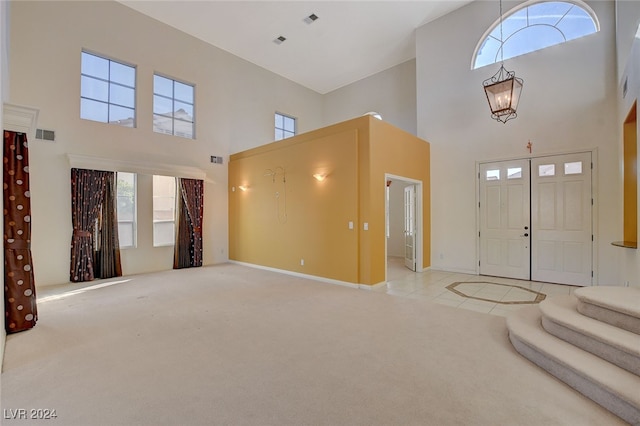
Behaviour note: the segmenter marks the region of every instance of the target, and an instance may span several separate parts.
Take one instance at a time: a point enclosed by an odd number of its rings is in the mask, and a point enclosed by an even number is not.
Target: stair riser
[[[640,407],[636,407],[612,393],[608,391],[598,383],[595,383],[555,360],[548,357],[545,353],[538,349],[528,345],[510,332],[509,339],[516,350],[525,357],[560,380],[566,383],[574,389],[592,400],[618,416],[632,425],[636,426],[640,426]]]
[[[636,375],[640,376],[640,357],[630,354],[608,344],[600,341],[595,340],[590,336],[582,334],[574,330],[570,329],[543,316],[542,319],[542,326],[547,332],[561,339],[614,364]]]
[[[620,328],[640,335],[640,318],[632,316],[605,308],[579,300],[577,309],[581,314]]]

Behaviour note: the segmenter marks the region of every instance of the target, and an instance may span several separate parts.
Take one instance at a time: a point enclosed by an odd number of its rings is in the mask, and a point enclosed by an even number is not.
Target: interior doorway
[[[423,239],[422,230],[422,182],[417,180],[389,174],[385,174],[385,216],[386,220],[385,229],[385,250],[387,262],[385,272],[386,281],[390,280],[390,270],[394,273],[412,273],[422,270],[422,243]],[[399,270],[398,265],[404,265],[403,269]]]
[[[486,275],[585,286],[592,285],[593,277],[592,182],[592,163],[591,152],[576,153],[484,163],[480,163],[478,176],[479,182],[479,274]]]

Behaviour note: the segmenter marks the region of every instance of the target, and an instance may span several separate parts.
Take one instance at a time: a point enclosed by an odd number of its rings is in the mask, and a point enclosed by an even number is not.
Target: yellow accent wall
[[[232,155],[229,164],[229,258],[233,260],[355,284],[376,284],[385,281],[385,173],[422,181],[423,215],[423,268],[430,265],[429,143],[368,115]],[[322,182],[314,178],[314,173],[327,175]],[[370,229],[362,229],[366,221]],[[353,222],[353,229],[349,229],[349,222]]]
[[[634,103],[624,124],[623,131],[623,198],[624,210],[623,225],[623,237],[625,241],[637,243],[638,239],[637,219],[638,215],[637,205],[638,174],[637,169],[638,160],[637,151],[637,102]]]

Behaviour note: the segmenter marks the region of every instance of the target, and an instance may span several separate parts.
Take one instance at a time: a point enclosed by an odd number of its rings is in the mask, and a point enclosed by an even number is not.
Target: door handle
[[[522,237],[528,237],[529,235],[530,234],[526,233],[522,235],[520,236]]]

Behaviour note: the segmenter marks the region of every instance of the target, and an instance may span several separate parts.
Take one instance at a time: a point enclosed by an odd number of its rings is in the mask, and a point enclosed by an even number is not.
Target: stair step
[[[542,315],[542,325],[545,330],[553,335],[635,374],[640,376],[640,336],[636,334],[580,314],[577,310],[578,300],[572,296],[555,296],[542,302],[538,305]]]
[[[546,332],[541,325],[542,315],[538,305],[521,308],[508,314],[507,325],[510,340],[518,352],[539,366],[581,393],[633,425],[640,425],[640,377],[627,371]]]
[[[579,299],[578,311],[584,315],[588,316],[634,333],[640,334],[640,289],[632,287],[622,287],[600,286],[598,287],[583,287],[575,290],[574,295]]]

